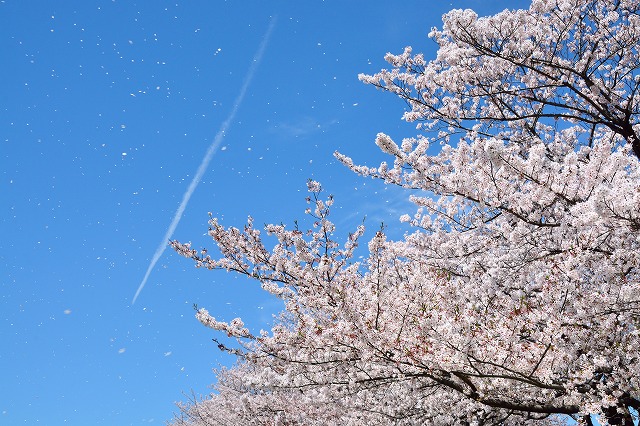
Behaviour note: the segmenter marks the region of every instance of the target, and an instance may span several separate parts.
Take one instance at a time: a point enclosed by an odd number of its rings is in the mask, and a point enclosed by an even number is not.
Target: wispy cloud
[[[160,244],[157,249],[137,290],[132,300],[133,306],[144,287],[153,269],[167,247],[170,239],[178,225],[189,201],[193,193],[200,182],[211,160],[218,149],[238,111],[254,76],[256,70],[262,58],[276,23],[276,17],[273,17],[253,60],[244,80],[239,93],[228,116],[219,129],[200,164],[195,175],[183,196],[180,204]]]
[[[315,133],[327,130],[331,126],[337,124],[338,120],[333,120],[326,122],[321,122],[314,118],[308,116],[304,116],[297,119],[278,123],[273,127],[272,132],[288,137],[293,137],[297,138],[302,137],[306,137]]]

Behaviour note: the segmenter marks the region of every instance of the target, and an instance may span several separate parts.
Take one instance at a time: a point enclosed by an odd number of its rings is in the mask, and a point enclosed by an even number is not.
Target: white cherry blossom
[[[414,228],[402,239],[392,242],[381,229],[368,241],[368,256],[359,262],[354,254],[365,232],[362,226],[341,240],[329,217],[332,198],[324,199],[319,183],[309,181],[309,230],[269,224],[262,233],[250,218],[242,231],[211,219],[209,233],[219,249],[219,259],[175,241],[171,245],[202,268],[230,270],[254,278],[264,290],[284,301],[285,310],[271,331],[252,336],[241,320],[218,321],[201,308],[196,315],[201,322],[238,340],[238,346],[218,345],[239,357],[237,366],[219,372],[214,394],[184,405],[174,424],[285,425],[497,425],[556,424],[568,416],[588,426],[598,414],[602,423],[630,425],[640,405],[640,163],[639,91],[640,87],[640,3],[636,0],[534,0],[528,10],[508,10],[483,19],[471,10],[454,10],[444,16],[442,29],[433,29],[429,35],[440,45],[436,58],[430,61],[408,47],[400,55],[386,55],[391,68],[359,79],[402,98],[410,106],[403,119],[417,124],[419,135],[396,143],[391,135],[379,133],[374,141],[390,159],[377,167],[359,165],[343,152],[335,156],[356,173],[410,189],[417,211],[404,212],[400,219]]]

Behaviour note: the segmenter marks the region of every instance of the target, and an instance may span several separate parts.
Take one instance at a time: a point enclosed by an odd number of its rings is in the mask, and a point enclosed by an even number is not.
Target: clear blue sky
[[[334,219],[344,236],[366,216],[369,230],[383,222],[403,232],[397,217],[406,210],[405,194],[352,174],[332,158],[337,149],[361,163],[376,164],[382,158],[373,142],[380,130],[398,139],[416,134],[413,126],[399,120],[405,106],[400,100],[358,82],[357,73],[381,70],[385,52],[401,52],[406,44],[433,56],[434,43],[425,36],[447,9],[471,7],[484,14],[527,4],[520,1],[280,1],[93,1],[0,0],[0,304],[0,425],[117,425],[162,424],[175,412],[174,402],[184,400],[183,392],[206,393],[214,378],[211,368],[233,362],[210,341],[214,334],[193,319],[194,302],[226,321],[241,315],[252,329],[267,328],[278,305],[246,280],[225,273],[199,270],[169,249],[163,254],[134,306],[130,303],[208,147],[229,115],[256,52],[274,15],[278,18],[247,93],[172,237],[199,246],[213,246],[205,235],[209,211],[229,224],[241,227],[249,214],[259,223],[304,220],[305,180],[313,177],[337,198]]]

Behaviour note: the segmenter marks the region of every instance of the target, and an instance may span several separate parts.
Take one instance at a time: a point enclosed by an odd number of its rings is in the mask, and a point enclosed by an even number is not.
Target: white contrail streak
[[[167,247],[170,239],[178,225],[180,220],[191,197],[197,186],[201,180],[212,158],[217,151],[221,142],[235,117],[248,89],[264,53],[274,27],[276,22],[276,17],[273,17],[246,75],[240,91],[233,105],[231,112],[221,126],[198,168],[196,173],[183,196],[180,204],[159,246],[156,251],[138,288],[132,300],[133,305],[143,289],[153,269]]]

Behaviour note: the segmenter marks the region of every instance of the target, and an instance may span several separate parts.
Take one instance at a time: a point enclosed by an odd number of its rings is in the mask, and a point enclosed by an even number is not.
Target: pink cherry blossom
[[[593,424],[592,414],[611,424],[633,425],[633,413],[640,408],[640,163],[639,91],[640,87],[640,5],[637,0],[534,0],[528,10],[508,10],[484,19],[471,10],[454,10],[444,16],[442,29],[433,29],[429,35],[440,45],[436,58],[428,60],[408,46],[400,55],[386,55],[391,68],[359,79],[404,99],[410,106],[403,119],[417,124],[419,135],[395,143],[392,136],[379,132],[374,142],[390,158],[378,167],[359,165],[343,152],[335,156],[353,172],[410,189],[417,210],[403,213],[400,219],[414,228],[399,241],[391,241],[381,229],[367,243],[368,256],[359,262],[354,255],[365,232],[362,226],[341,239],[329,217],[333,198],[324,199],[320,184],[310,180],[307,215],[311,218],[308,230],[268,224],[262,233],[250,218],[242,230],[211,220],[209,233],[219,250],[219,259],[175,241],[173,247],[200,267],[232,271],[254,278],[263,289],[284,302],[285,310],[272,330],[253,336],[240,319],[222,323],[200,308],[196,316],[204,324],[238,340],[239,347],[218,346],[238,356],[237,366],[219,372],[213,395],[184,404],[174,424],[289,425],[557,424],[569,415],[582,424]],[[268,249],[264,238],[277,243]]]

